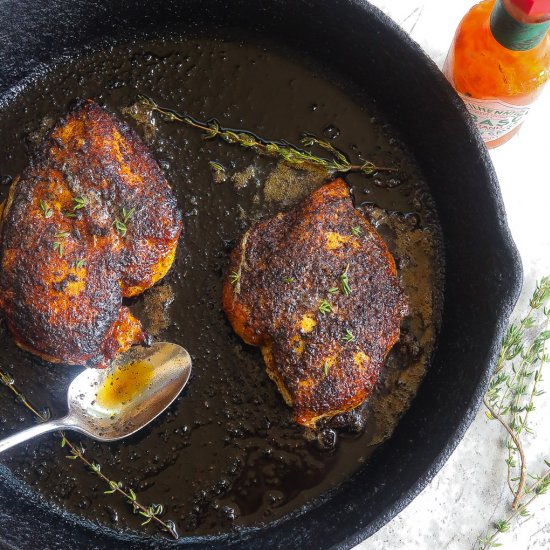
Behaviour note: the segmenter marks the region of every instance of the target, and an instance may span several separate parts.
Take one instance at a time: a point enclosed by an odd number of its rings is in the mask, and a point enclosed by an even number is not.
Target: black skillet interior
[[[254,34],[280,41],[294,51],[310,55],[370,95],[403,138],[423,172],[437,206],[444,237],[446,270],[444,315],[438,345],[428,374],[413,404],[395,432],[366,465],[318,507],[276,525],[226,537],[226,542],[242,543],[246,537],[246,547],[278,546],[315,548],[348,547],[369,536],[412,500],[443,464],[473,418],[485,388],[503,329],[521,285],[521,264],[508,230],[497,183],[490,161],[461,104],[433,64],[393,23],[370,5],[356,1],[289,0],[181,1],[94,0],[52,1],[42,5],[30,0],[3,0],[0,15],[0,94],[13,87],[23,78],[62,55],[76,53],[97,40],[130,38],[142,33],[215,33],[254,38]],[[114,543],[114,534],[67,515],[54,513],[36,504],[32,495],[24,500],[5,472],[1,472],[4,486],[0,492],[0,537],[15,546],[56,548],[85,543],[88,549]],[[127,537],[128,547],[156,547],[161,543]],[[193,539],[182,541],[189,545],[214,545],[223,539]]]

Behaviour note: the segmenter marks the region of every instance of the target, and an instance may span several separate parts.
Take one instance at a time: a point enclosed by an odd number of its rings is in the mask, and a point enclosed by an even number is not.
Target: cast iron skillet
[[[397,26],[369,4],[356,0],[147,0],[50,0],[44,3],[33,0],[0,0],[0,93],[5,93],[34,71],[61,55],[77,53],[94,41],[111,38],[126,39],[142,33],[195,32],[212,29],[220,33],[241,31],[281,41],[291,48],[309,54],[353,82],[375,99],[387,118],[401,134],[425,176],[437,206],[444,236],[446,273],[443,322],[433,362],[416,397],[391,439],[382,445],[364,467],[338,489],[322,505],[276,524],[217,538],[185,538],[180,543],[191,547],[242,544],[249,548],[277,547],[348,548],[369,536],[401,510],[424,488],[450,455],[474,417],[489,379],[501,336],[520,289],[522,275],[520,259],[509,232],[496,177],[486,151],[461,102],[434,65]],[[53,512],[39,505],[33,496],[23,494],[4,470],[0,492],[0,543],[31,548],[66,548],[84,544],[88,549],[120,543],[121,536],[65,514]],[[160,547],[165,543],[125,536],[126,547]]]

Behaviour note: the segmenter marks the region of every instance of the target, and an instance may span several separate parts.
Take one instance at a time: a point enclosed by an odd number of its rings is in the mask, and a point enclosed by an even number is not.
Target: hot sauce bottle
[[[467,108],[472,115],[487,147],[492,148],[506,142],[516,133],[537,96],[550,76],[550,0],[484,0],[469,11],[460,23],[446,59],[443,72],[462,98]]]

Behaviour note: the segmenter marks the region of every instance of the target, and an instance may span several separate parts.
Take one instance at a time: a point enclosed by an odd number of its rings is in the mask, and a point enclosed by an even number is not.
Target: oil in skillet
[[[130,401],[142,392],[148,385],[152,379],[154,366],[149,361],[134,361],[117,369],[107,377],[98,391],[96,399],[97,405],[110,410],[116,410]]]
[[[19,174],[37,145],[33,135],[65,113],[74,97],[93,97],[120,116],[142,134],[172,186],[184,215],[184,231],[174,266],[160,285],[127,303],[147,326],[148,297],[173,294],[166,325],[158,337],[187,347],[197,367],[182,399],[143,431],[122,442],[101,444],[82,437],[87,456],[99,462],[106,473],[132,487],[144,502],[163,504],[183,535],[221,533],[274,520],[309,504],[353,473],[380,441],[378,417],[389,423],[405,409],[427,363],[419,354],[434,341],[429,317],[435,304],[434,281],[438,270],[437,256],[428,237],[434,225],[429,201],[422,193],[427,189],[407,152],[390,143],[391,129],[383,130],[381,117],[369,101],[353,101],[348,85],[295,61],[302,56],[278,55],[275,45],[266,48],[202,38],[195,40],[157,39],[90,52],[89,56],[67,61],[27,87],[5,110],[0,104],[0,174]],[[302,131],[315,133],[358,158],[398,167],[401,185],[383,187],[390,175],[370,179],[355,175],[349,177],[357,206],[381,208],[369,214],[391,247],[393,240],[402,240],[408,256],[397,254],[406,289],[415,313],[408,328],[409,344],[397,346],[387,363],[388,382],[381,380],[380,393],[395,396],[395,407],[380,403],[381,414],[369,415],[366,427],[347,431],[329,428],[312,434],[293,423],[290,411],[267,376],[259,350],[245,346],[232,330],[220,307],[222,277],[233,242],[256,220],[270,216],[293,205],[301,173],[237,147],[204,138],[187,127],[152,120],[150,134],[121,111],[135,100],[138,91],[163,103],[202,118],[217,117],[226,126],[253,130],[267,138],[286,138],[297,143]],[[147,530],[125,502],[104,494],[103,483],[75,461],[67,461],[57,440],[44,438],[40,445],[17,457],[3,459],[14,475],[50,503],[82,517],[116,529]],[[19,350],[0,325],[3,363],[38,406],[48,406],[54,416],[64,414],[65,390],[75,370],[39,363]],[[15,403],[0,398],[0,432],[6,433],[25,416]],[[224,165],[228,178],[222,183],[213,181],[209,160]],[[387,227],[386,218],[398,220],[399,231]]]

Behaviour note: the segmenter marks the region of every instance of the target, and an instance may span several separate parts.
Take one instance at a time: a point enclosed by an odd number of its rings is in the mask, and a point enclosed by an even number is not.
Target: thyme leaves
[[[135,211],[135,206],[127,210],[124,206],[120,212],[120,218],[117,217],[113,223],[113,225],[120,236],[123,238],[126,236],[128,229],[127,225],[130,218],[134,215]]]
[[[341,289],[343,293],[345,296],[349,296],[351,294],[352,290],[349,283],[349,275],[348,277],[349,264],[348,264],[343,272],[340,277]]]
[[[61,232],[57,232],[54,236],[54,241],[52,246],[54,251],[58,253],[59,257],[63,256],[65,245],[65,240],[71,233],[63,231]]]
[[[218,162],[214,161],[209,161],[209,165],[214,172],[221,173],[225,172],[225,167],[224,169],[223,165]]]
[[[348,343],[352,342],[355,338],[355,337],[352,332],[348,329],[346,329],[346,330],[343,337],[342,336],[342,340]]]
[[[119,234],[121,237],[125,237],[127,232],[127,229],[126,224],[118,219],[116,219],[113,224],[116,230]]]
[[[45,218],[47,219],[51,218],[54,212],[52,208],[48,206],[48,205],[44,200],[40,200],[40,208]]]
[[[135,212],[135,207],[133,207],[129,209],[127,209],[123,207],[121,211],[121,213],[122,221],[126,224],[133,215]]]
[[[87,201],[86,197],[82,196],[80,197],[73,197],[73,204],[74,202],[73,210],[75,211],[83,208],[87,205]]]
[[[320,312],[324,315],[328,313],[332,313],[333,311],[332,305],[326,300],[324,298],[320,303],[318,308]]]

